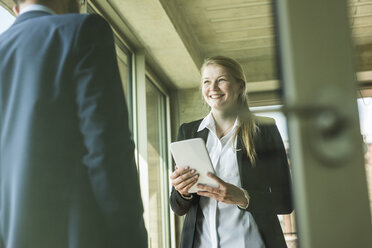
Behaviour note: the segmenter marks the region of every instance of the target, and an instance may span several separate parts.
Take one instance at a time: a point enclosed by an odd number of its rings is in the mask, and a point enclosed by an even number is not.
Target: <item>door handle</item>
[[[330,104],[319,104],[317,105],[309,105],[283,106],[282,112],[288,116],[293,115],[304,120],[305,121],[304,125],[309,125],[309,127],[305,129],[305,136],[308,141],[308,147],[313,154],[315,158],[319,160],[324,166],[336,168],[348,163],[356,152],[357,147],[353,143],[352,141],[354,137],[351,118],[340,109]]]
[[[338,108],[329,103],[319,104],[313,104],[285,105],[277,110],[257,111],[258,112],[281,112],[288,117],[293,117],[302,119],[301,125],[307,125],[305,136],[308,141],[307,144],[309,150],[313,153],[314,157],[320,161],[325,166],[335,168],[340,167],[350,161],[358,148],[350,141],[354,139],[353,136],[352,122],[348,115]]]

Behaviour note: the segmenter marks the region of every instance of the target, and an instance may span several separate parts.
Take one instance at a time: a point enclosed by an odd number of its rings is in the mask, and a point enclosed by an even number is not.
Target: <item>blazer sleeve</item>
[[[265,130],[263,130],[262,144],[264,153],[260,156],[264,157],[264,163],[255,166],[265,166],[264,172],[266,179],[261,180],[267,184],[264,190],[252,190],[246,189],[250,196],[250,202],[248,208],[245,210],[255,213],[289,214],[293,211],[293,207],[291,193],[291,182],[288,162],[283,142],[276,125],[266,125]]]
[[[192,199],[187,199],[183,198],[179,192],[173,187],[172,187],[170,199],[171,210],[172,209],[174,213],[181,216],[187,213],[194,202],[198,198],[196,194],[191,194],[193,195]],[[188,138],[185,131],[185,124],[182,124],[179,128],[177,137],[177,141],[179,141],[184,140]]]
[[[130,247],[147,247],[147,235],[143,220],[143,208],[140,193],[137,171],[134,156],[134,144],[131,138],[128,123],[128,115],[117,63],[112,31],[104,19],[96,15],[89,15],[82,23],[77,33],[74,46],[75,50],[76,65],[74,69],[74,83],[76,83],[76,102],[80,128],[86,151],[83,162],[86,167],[91,184],[92,190],[106,224],[109,237],[110,247],[127,247],[130,243]]]

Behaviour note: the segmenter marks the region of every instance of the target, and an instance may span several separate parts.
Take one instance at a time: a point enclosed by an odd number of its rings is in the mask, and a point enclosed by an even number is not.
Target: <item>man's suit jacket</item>
[[[91,248],[122,247],[147,247],[147,238],[142,216],[143,212],[134,157],[134,145],[131,139],[128,124],[128,115],[117,65],[112,32],[108,24],[100,16],[75,14],[61,15],[52,15],[39,11],[31,11],[20,15],[9,29],[0,36],[1,145],[0,180],[0,243],[7,248],[46,248],[87,247]]]
[[[285,152],[283,143],[274,121],[272,119],[259,117],[258,122],[259,132],[254,142],[257,154],[255,165],[253,167],[244,149],[240,133],[237,138],[237,157],[242,187],[247,190],[251,198],[250,199],[249,207],[245,210],[240,211],[250,211],[258,227],[262,238],[267,248],[280,248],[287,247],[284,238],[279,221],[276,214],[288,214],[292,212],[291,185],[287,158]],[[201,217],[201,210],[199,207],[199,202],[200,196],[194,194],[192,199],[188,200],[182,197],[173,187],[170,199],[171,209],[178,215],[186,215],[183,227],[180,244],[180,248],[192,248],[195,234],[197,219]],[[206,128],[199,132],[197,132],[199,126],[202,120],[192,122],[184,124],[179,128],[177,140],[181,140],[199,137],[207,141],[209,130]]]

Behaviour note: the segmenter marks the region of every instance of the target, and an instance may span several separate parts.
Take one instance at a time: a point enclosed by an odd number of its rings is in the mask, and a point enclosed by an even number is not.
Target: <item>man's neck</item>
[[[26,1],[19,3],[20,4],[15,6],[14,5],[13,10],[17,17],[18,16],[28,10],[31,6],[36,5],[41,5],[48,8],[53,11],[53,12],[58,13],[53,6],[50,5],[52,4],[41,4],[39,1],[35,0],[26,0]]]
[[[25,12],[34,11],[40,11],[48,13],[54,15],[52,14],[56,14],[53,10],[43,5],[35,4],[31,4],[29,5],[25,6],[27,7],[22,8],[19,14],[19,15],[25,13]]]

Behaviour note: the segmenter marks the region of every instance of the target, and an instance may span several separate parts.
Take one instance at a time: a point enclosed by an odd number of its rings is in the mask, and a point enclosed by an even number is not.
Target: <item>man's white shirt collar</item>
[[[200,124],[198,129],[197,132],[199,132],[206,128],[207,128],[211,131],[215,133],[216,133],[215,122],[211,111],[202,121]],[[235,130],[238,125],[238,117],[237,117],[233,126],[232,130]]]
[[[26,13],[26,12],[35,11],[40,11],[48,13],[54,15],[52,14],[56,14],[53,10],[43,5],[37,4],[31,4],[27,6],[20,11],[20,15]]]

